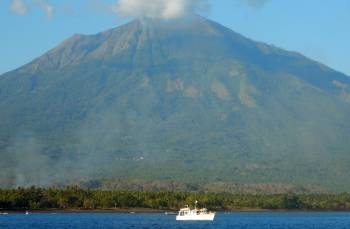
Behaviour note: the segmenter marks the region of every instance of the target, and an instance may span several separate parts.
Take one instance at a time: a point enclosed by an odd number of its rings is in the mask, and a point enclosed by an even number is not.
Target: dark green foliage
[[[300,200],[298,196],[294,194],[285,194],[283,197],[282,204],[283,208],[288,209],[297,209],[301,207],[301,205]]]
[[[91,36],[76,35],[25,66],[0,76],[0,186],[5,187],[28,186],[32,185],[47,186],[59,183],[68,184],[101,179],[129,179],[175,181],[193,184],[193,189],[211,183],[233,183],[262,186],[268,189],[269,185],[312,187],[334,191],[350,191],[350,182],[345,182],[350,175],[350,79],[345,75],[295,53],[250,40],[220,25],[202,18],[197,17],[189,21],[134,21],[121,27]],[[64,205],[71,201],[81,204],[81,199],[62,199],[60,204]],[[95,204],[90,200],[86,200],[86,205]]]
[[[147,192],[125,191],[97,190],[86,190],[75,187],[68,187],[65,189],[45,189],[32,187],[27,189],[22,188],[7,190],[0,190],[0,210],[21,210],[25,209],[38,210],[63,209],[102,209],[125,208],[145,208],[163,210],[176,210],[185,205],[193,205],[196,198],[199,202],[200,207],[206,207],[212,210],[217,210],[221,211],[228,210],[261,209],[280,210],[284,209],[295,210],[350,210],[350,194],[292,194],[260,195],[219,193],[219,194],[199,192],[201,193],[181,192]]]

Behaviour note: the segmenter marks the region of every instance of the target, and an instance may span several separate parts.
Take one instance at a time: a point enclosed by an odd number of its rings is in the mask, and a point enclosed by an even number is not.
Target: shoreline
[[[142,208],[123,208],[103,209],[74,209],[68,208],[70,209],[45,209],[29,210],[25,210],[21,209],[17,210],[9,209],[10,210],[0,209],[0,214],[3,213],[10,213],[14,214],[19,213],[24,213],[27,211],[30,213],[159,213],[172,212],[176,212],[170,210],[168,211],[156,209]]]
[[[76,213],[108,213],[134,214],[139,213],[170,213],[170,215],[177,214],[178,210],[169,209],[169,210],[152,209],[146,208],[116,208],[111,209],[48,209],[28,210],[29,213]],[[315,213],[320,212],[318,213],[337,212],[350,212],[349,210],[314,210],[292,209],[234,209],[230,210],[220,210],[215,212],[227,214],[234,213],[296,213],[300,212],[301,213]],[[22,209],[18,210],[10,210],[0,209],[0,215],[11,214],[23,214],[27,211]]]

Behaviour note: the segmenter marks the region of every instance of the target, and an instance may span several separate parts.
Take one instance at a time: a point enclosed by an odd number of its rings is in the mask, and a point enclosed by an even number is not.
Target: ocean
[[[180,222],[175,220],[175,215],[167,215],[159,213],[137,213],[133,214],[109,213],[33,213],[28,215],[22,214],[16,214],[0,215],[0,229],[15,228],[25,229],[30,228],[40,229],[49,228],[85,229],[90,228],[120,228],[135,229],[140,228],[145,229],[149,228],[184,229],[189,228],[194,229],[209,228],[218,229],[222,228],[243,229],[346,229],[350,228],[350,213],[344,212],[314,213],[306,212],[280,213],[271,212],[267,213],[218,213],[213,222]]]

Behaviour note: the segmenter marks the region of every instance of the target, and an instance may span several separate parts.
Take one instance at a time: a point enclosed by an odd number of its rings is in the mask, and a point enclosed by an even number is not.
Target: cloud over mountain
[[[143,0],[120,0],[112,6],[112,11],[122,16],[131,17],[148,17],[153,18],[172,19],[181,17],[191,13],[204,10],[208,8],[208,2],[205,0],[155,0],[151,1]]]
[[[53,16],[55,8],[54,7],[48,0],[32,0],[28,1],[22,0],[11,0],[11,2],[10,9],[15,13],[19,15],[26,15],[32,7],[33,8],[39,7],[49,19],[50,18]]]
[[[269,0],[240,0],[241,4],[257,9],[259,9],[263,7],[268,1]]]
[[[12,0],[11,3],[10,7],[13,12],[19,15],[25,15],[27,13],[28,9],[28,7],[26,3],[22,0]]]

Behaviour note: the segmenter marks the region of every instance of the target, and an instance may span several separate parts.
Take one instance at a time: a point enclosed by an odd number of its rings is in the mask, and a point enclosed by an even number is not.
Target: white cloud
[[[47,17],[51,18],[53,16],[54,12],[54,6],[51,4],[46,0],[35,0],[34,3],[35,4],[40,7]]]
[[[205,9],[208,5],[207,0],[120,0],[111,7],[112,11],[116,13],[121,16],[132,17],[146,17],[155,18],[172,19],[181,17],[199,10]]]
[[[44,12],[46,16],[50,18],[53,16],[54,12],[54,6],[47,0],[27,0],[29,1],[21,0],[11,0],[11,5],[10,7],[12,11],[19,15],[26,15],[30,9],[31,8],[38,7]]]
[[[10,7],[12,11],[19,15],[25,15],[28,11],[28,5],[22,0],[11,0],[11,5]]]
[[[257,9],[259,9],[263,7],[268,1],[269,0],[240,0],[242,4],[243,4],[250,7]]]

